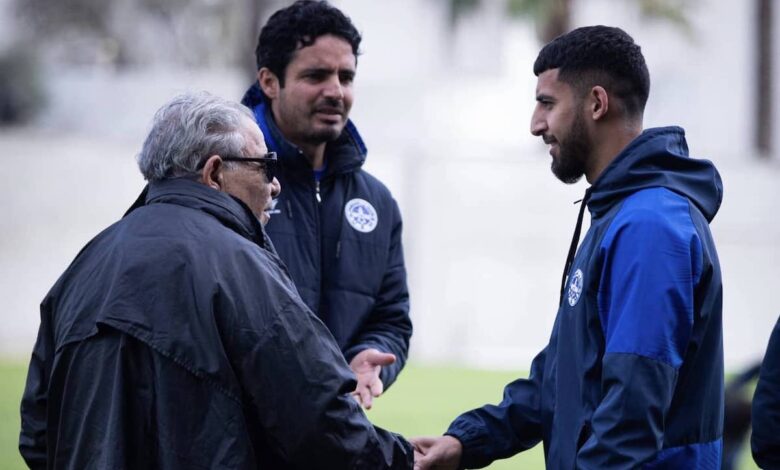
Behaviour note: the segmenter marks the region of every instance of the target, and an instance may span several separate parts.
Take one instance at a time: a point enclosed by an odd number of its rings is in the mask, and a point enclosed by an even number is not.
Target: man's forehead
[[[537,94],[541,93],[555,91],[564,84],[558,80],[559,73],[559,69],[557,68],[555,69],[549,69],[539,74],[537,81],[537,89],[536,87]]]
[[[249,149],[255,148],[259,151],[258,153],[267,153],[267,146],[265,142],[264,136],[256,122],[253,120],[247,119],[247,123],[245,127],[245,134],[246,144]]]
[[[318,37],[312,44],[305,44],[299,43],[291,58],[290,65],[296,64],[298,67],[309,68],[319,68],[330,69],[335,66],[342,68],[355,69],[356,65],[356,58],[353,52],[352,47],[344,38],[329,34]]]

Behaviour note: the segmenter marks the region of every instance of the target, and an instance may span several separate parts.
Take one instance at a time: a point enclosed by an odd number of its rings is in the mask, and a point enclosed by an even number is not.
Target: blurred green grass
[[[0,469],[14,470],[27,468],[18,451],[18,442],[20,426],[20,418],[19,409],[21,397],[23,392],[26,375],[26,365],[17,361],[0,360],[0,409]]]
[[[487,403],[497,403],[501,398],[504,385],[525,373],[506,371],[491,371],[454,367],[419,366],[414,364],[406,367],[397,384],[390,388],[384,396],[377,400],[374,409],[368,412],[368,416],[375,424],[409,437],[425,435],[440,435],[454,418],[462,412]],[[20,421],[19,414],[19,405],[26,375],[26,365],[17,361],[0,360],[0,426],[0,469],[13,470],[26,468],[17,450]],[[522,469],[544,469],[542,448],[540,444],[533,449],[506,460],[494,462],[489,468],[493,470]],[[757,469],[748,452],[744,452],[739,470],[750,470]]]

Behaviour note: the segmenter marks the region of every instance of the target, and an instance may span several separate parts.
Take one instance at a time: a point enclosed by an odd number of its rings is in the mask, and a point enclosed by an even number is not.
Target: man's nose
[[[536,111],[532,115],[530,129],[531,134],[535,136],[539,136],[543,135],[546,130],[546,125],[545,120],[540,117]]]
[[[271,197],[274,198],[278,197],[281,191],[281,187],[280,183],[276,177],[275,176],[271,182]]]
[[[334,75],[325,83],[325,87],[324,94],[328,98],[341,100],[344,96],[343,86],[338,76]]]

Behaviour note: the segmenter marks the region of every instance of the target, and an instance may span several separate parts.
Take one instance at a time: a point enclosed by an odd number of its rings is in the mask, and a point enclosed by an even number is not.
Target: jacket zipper
[[[319,253],[319,289],[317,297],[317,316],[321,318],[322,310],[322,299],[324,286],[323,271],[323,243],[321,234],[322,230],[321,212],[322,204],[320,185],[320,181],[315,178],[314,185],[316,205],[315,211],[316,217],[316,236],[318,244]]]

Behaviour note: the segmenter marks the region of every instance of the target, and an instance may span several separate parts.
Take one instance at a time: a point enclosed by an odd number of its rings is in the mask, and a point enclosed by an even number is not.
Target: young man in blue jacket
[[[554,175],[569,184],[585,176],[591,185],[584,195],[562,282],[560,304],[549,343],[532,362],[530,377],[507,384],[502,402],[466,412],[453,422],[443,437],[416,439],[418,468],[479,468],[543,442],[548,469],[720,468],[723,418],[722,285],[717,253],[708,225],[722,204],[722,183],[711,162],[690,158],[682,128],[670,127],[643,130],[642,119],[651,81],[639,46],[619,28],[598,26],[580,28],[557,38],[543,48],[533,67],[538,79],[531,132],[549,145]],[[577,251],[584,207],[591,212],[591,225]]]
[[[353,86],[361,37],[349,18],[325,1],[300,1],[273,14],[260,33],[256,54],[258,68],[257,81],[246,93],[241,102],[252,109],[271,149],[279,155],[279,179],[285,190],[278,200],[274,211],[277,215],[267,227],[267,231],[306,304],[328,326],[358,379],[355,397],[367,408],[396,378],[406,360],[412,328],[401,237],[402,222],[398,206],[387,188],[380,181],[361,169],[366,157],[366,148],[356,128],[348,118],[353,99]]]

